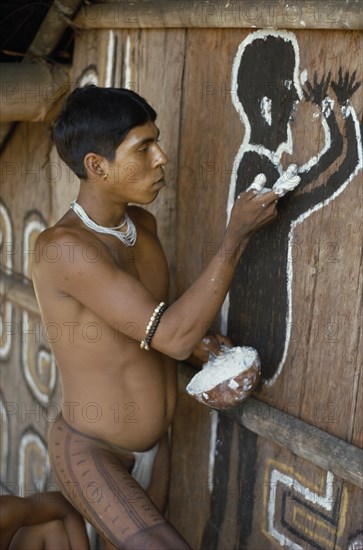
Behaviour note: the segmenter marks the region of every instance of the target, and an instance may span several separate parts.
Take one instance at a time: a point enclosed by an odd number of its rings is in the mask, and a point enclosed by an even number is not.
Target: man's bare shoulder
[[[52,226],[46,229],[39,234],[37,241],[38,246],[42,246],[47,245],[51,242],[60,242],[70,236],[81,240],[89,238],[91,234],[88,230],[80,225],[78,220],[72,216],[69,210],[65,215],[61,218]]]
[[[40,264],[42,259],[47,259],[49,255],[62,256],[57,259],[63,259],[66,257],[62,252],[78,245],[85,245],[97,242],[97,246],[103,244],[90,232],[79,227],[62,223],[63,224],[58,223],[40,233],[36,240],[35,247],[36,256],[39,260]]]
[[[112,258],[107,248],[101,240],[92,232],[87,229],[79,226],[71,220],[62,219],[53,226],[40,233],[35,244],[35,255],[36,261],[33,268],[33,278],[37,279],[42,274],[48,277],[53,275],[55,279],[61,277],[63,272],[77,267],[87,270],[92,267],[91,259],[96,258],[98,263],[114,264]]]

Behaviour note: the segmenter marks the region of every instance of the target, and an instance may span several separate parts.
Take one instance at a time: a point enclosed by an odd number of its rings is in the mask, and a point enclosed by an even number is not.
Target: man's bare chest
[[[157,241],[142,239],[140,235],[140,241],[134,247],[127,247],[121,244],[115,243],[108,243],[107,247],[117,267],[139,280],[152,294],[156,299],[161,301],[167,299],[168,287],[168,269],[162,249]]]

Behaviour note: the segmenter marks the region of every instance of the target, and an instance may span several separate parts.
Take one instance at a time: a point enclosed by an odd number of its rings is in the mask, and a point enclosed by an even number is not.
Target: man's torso
[[[138,236],[135,246],[127,248],[111,235],[96,234],[86,228],[69,212],[52,228],[43,234],[39,241],[38,257],[33,274],[34,283],[44,323],[61,375],[63,399],[62,413],[66,421],[76,429],[84,433],[133,451],[142,451],[149,448],[165,434],[171,422],[175,406],[177,389],[176,368],[173,360],[152,349],[148,352],[140,349],[139,342],[133,339],[135,328],[130,311],[130,321],[120,326],[111,326],[96,314],[62,289],[62,280],[66,281],[67,273],[64,264],[74,261],[74,250],[70,241],[65,248],[63,243],[61,253],[67,255],[67,262],[62,262],[61,272],[54,283],[47,271],[47,251],[52,243],[56,245],[63,228],[77,232],[77,237],[86,235],[82,254],[89,262],[102,261],[105,254],[111,255],[115,266],[136,278],[147,288],[158,302],[167,301],[168,285],[168,273],[166,261],[155,231],[154,222],[150,214],[133,206],[128,212],[137,226]],[[107,288],[100,286],[98,292],[107,294]],[[93,275],[86,272],[85,277]]]

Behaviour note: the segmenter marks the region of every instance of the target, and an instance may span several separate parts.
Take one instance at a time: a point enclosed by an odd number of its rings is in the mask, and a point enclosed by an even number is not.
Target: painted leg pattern
[[[61,417],[53,424],[49,438],[49,451],[53,469],[61,491],[86,520],[90,522],[103,538],[122,550],[157,550],[185,550],[191,547],[162,515],[141,487],[131,476],[120,453],[112,447],[72,430]]]

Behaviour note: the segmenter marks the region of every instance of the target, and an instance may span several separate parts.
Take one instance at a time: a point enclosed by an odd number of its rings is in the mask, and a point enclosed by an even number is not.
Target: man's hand
[[[240,245],[246,246],[252,234],[273,221],[277,215],[276,205],[279,198],[278,194],[273,190],[269,190],[265,193],[259,192],[259,188],[250,186],[249,190],[240,193],[237,197],[232,208],[231,213],[230,220],[228,224],[225,237],[227,240],[224,244],[229,250],[233,249],[237,250]],[[259,187],[263,185],[263,177],[258,183]],[[255,179],[255,184],[257,178],[264,175],[260,173]]]
[[[211,354],[214,355],[219,355],[222,351],[220,346],[233,347],[233,343],[229,337],[218,334],[207,334],[196,346],[186,362],[197,368],[201,368],[209,359]]]

